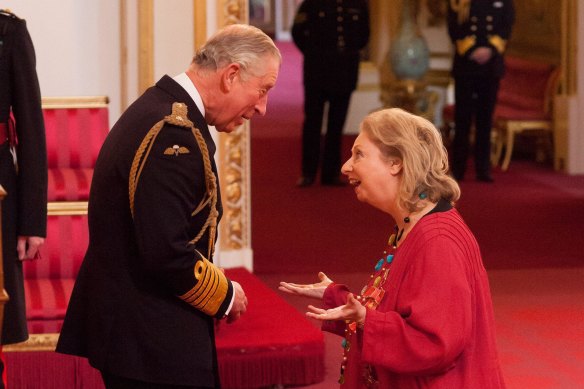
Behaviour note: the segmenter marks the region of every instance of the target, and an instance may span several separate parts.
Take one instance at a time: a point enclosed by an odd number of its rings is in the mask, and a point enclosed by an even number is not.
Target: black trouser
[[[209,389],[208,387],[192,386],[174,385],[158,384],[135,380],[110,374],[106,372],[101,371],[101,373],[104,383],[106,389]]]
[[[328,91],[318,86],[305,86],[304,92],[304,111],[305,115],[302,134],[302,173],[304,177],[315,178],[319,166],[321,150],[321,132],[325,102],[329,102],[326,133],[324,143],[321,178],[321,182],[330,182],[338,178],[340,174],[342,135],[351,97],[352,91]]]
[[[452,172],[457,179],[462,179],[465,173],[469,151],[469,138],[473,117],[475,118],[475,145],[474,149],[475,167],[477,176],[488,176],[490,172],[491,132],[493,121],[493,115],[499,87],[499,78],[469,75],[455,77],[455,133],[452,148]]]

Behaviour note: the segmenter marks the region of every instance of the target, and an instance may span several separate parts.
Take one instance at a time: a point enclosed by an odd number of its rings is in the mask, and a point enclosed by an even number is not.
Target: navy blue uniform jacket
[[[0,183],[8,194],[2,204],[2,242],[5,288],[11,298],[5,307],[2,337],[2,344],[9,344],[23,341],[28,338],[24,292],[23,271],[23,263],[17,258],[17,236],[46,236],[47,208],[47,156],[44,121],[41,106],[41,95],[36,70],[36,58],[33,44],[24,20],[8,13],[0,13],[0,122],[7,126],[11,111],[14,117],[18,144],[16,148],[18,171],[14,162],[7,139],[0,139]]]
[[[135,194],[134,219],[130,212],[128,183],[131,165],[140,144],[150,129],[172,111],[173,102],[187,104],[189,118],[202,133],[212,159],[215,152],[215,146],[203,117],[186,91],[170,77],[164,76],[156,85],[148,89],[120,118],[107,137],[97,160],[89,198],[89,246],[74,288],[57,348],[59,352],[87,357],[92,366],[123,377],[157,383],[219,387],[214,336],[214,318],[201,312],[177,297],[193,287],[193,269],[200,255],[207,255],[208,238],[207,233],[193,246],[188,244],[200,231],[208,214],[208,209],[194,217],[190,216],[206,192],[202,157],[191,130],[166,124],[155,140],[145,164]],[[227,296],[214,317],[222,318],[228,307],[233,289],[229,280]],[[175,145],[188,149],[188,153],[164,153]],[[212,162],[213,172],[217,175],[216,165]]]

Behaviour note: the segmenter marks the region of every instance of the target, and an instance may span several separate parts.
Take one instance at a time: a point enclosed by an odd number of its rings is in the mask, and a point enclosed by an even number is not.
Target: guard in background
[[[304,92],[304,120],[302,132],[302,175],[296,185],[300,187],[306,187],[314,184],[320,162],[322,161],[321,184],[336,186],[344,184],[340,179],[342,133],[346,118],[352,92],[356,89],[359,69],[360,51],[367,45],[369,38],[369,12],[366,0],[305,0],[299,7],[292,28],[292,36],[295,44],[304,56],[303,72]],[[321,132],[325,102],[329,103],[325,140],[321,161]]]
[[[490,171],[491,132],[494,112],[500,80],[504,73],[504,54],[515,18],[513,0],[449,0],[448,17],[448,28],[450,37],[455,47],[452,72],[455,83],[455,133],[452,148],[452,174],[459,181],[464,179],[469,151],[469,135],[474,115],[476,132],[474,154],[477,181],[493,182]]]
[[[46,235],[47,207],[47,158],[45,132],[41,103],[41,95],[36,70],[36,61],[34,48],[24,20],[3,9],[0,13],[0,183],[7,193],[2,205],[2,241],[5,288],[9,296],[9,300],[4,309],[4,318],[1,339],[2,345],[21,342],[28,339],[23,274],[23,260],[38,258],[38,249],[44,242]],[[4,364],[0,360],[0,368],[4,373]],[[3,381],[0,386],[5,387]]]

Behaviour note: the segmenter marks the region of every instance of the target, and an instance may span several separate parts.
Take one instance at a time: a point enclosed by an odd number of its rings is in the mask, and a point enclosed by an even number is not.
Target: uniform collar
[[[173,78],[178,84],[182,86],[192,99],[203,116],[205,116],[205,108],[200,94],[186,73],[187,72],[183,72]]]

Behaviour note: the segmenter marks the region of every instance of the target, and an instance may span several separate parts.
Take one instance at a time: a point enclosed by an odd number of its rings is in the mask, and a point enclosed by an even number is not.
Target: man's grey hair
[[[216,70],[232,63],[236,63],[240,65],[243,74],[258,75],[253,72],[265,59],[266,54],[277,58],[281,64],[281,54],[270,37],[257,27],[241,24],[234,24],[223,28],[213,35],[196,53],[192,61],[199,69],[208,70]]]

